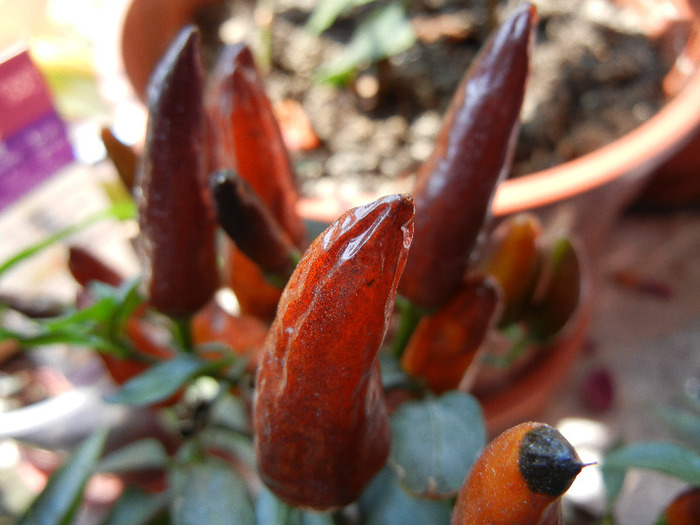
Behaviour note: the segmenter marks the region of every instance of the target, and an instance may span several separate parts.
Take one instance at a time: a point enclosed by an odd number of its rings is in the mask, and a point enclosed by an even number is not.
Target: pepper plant
[[[120,475],[125,488],[104,523],[249,524],[413,523],[417,524],[480,523],[499,509],[520,523],[558,523],[561,518],[560,498],[582,467],[571,446],[552,428],[535,422],[506,432],[481,455],[488,436],[478,398],[468,392],[485,361],[503,369],[558,337],[578,308],[581,273],[578,251],[567,238],[546,244],[536,216],[509,217],[494,228],[488,211],[492,197],[511,162],[526,79],[536,9],[525,2],[498,28],[467,72],[446,115],[432,155],[419,169],[412,194],[388,195],[344,213],[313,239],[297,211],[293,167],[252,56],[244,44],[225,47],[209,75],[202,66],[199,34],[194,27],[183,28],[154,72],[149,89],[149,121],[145,146],[138,162],[106,132],[104,142],[133,194],[140,230],[135,242],[141,263],[141,276],[128,280],[83,248],[70,247],[68,268],[82,288],[77,303],[57,318],[33,321],[29,330],[2,329],[0,336],[28,347],[61,340],[97,352],[120,389],[106,401],[147,407],[167,434],[139,439],[110,451],[107,428],[89,437],[47,484],[20,523],[68,523],[75,516],[86,481],[97,471]],[[505,354],[489,355],[487,340],[497,330],[510,335],[511,343]],[[241,310],[232,313],[216,301],[219,289],[233,290]],[[495,473],[502,488],[484,491],[486,472]],[[32,248],[5,264],[3,271],[37,250]],[[507,487],[516,484],[524,500],[510,498]]]

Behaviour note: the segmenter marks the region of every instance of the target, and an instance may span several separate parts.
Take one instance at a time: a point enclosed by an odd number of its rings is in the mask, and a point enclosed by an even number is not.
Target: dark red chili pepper
[[[546,525],[562,524],[560,499],[584,466],[571,444],[554,428],[542,423],[526,422],[506,430],[491,442],[473,466],[459,493],[453,514],[451,525],[479,525],[500,523],[514,525]]]
[[[414,194],[416,205],[415,239],[399,289],[400,294],[419,307],[433,308],[442,305],[454,294],[463,278],[470,254],[479,237],[498,181],[510,170],[529,64],[529,47],[536,16],[534,7],[526,2],[517,8],[484,46],[464,77],[447,113],[432,155],[418,170]]]
[[[346,212],[314,241],[300,262],[285,289],[259,364],[254,411],[257,456],[262,479],[278,495],[291,504],[319,509],[338,507],[354,501],[367,483],[386,462],[390,445],[390,432],[382,389],[377,356],[393,308],[397,285],[411,240],[414,209],[411,197],[394,195]]]
[[[203,100],[204,69],[201,60],[200,35],[193,27],[189,26],[180,32],[155,70],[149,86],[149,119],[144,152],[137,176],[136,197],[138,201],[140,232],[138,243],[146,295],[154,307],[164,313],[176,317],[190,316],[205,304],[219,285],[215,246],[216,223],[211,208],[206,185],[206,128]]]
[[[242,252],[252,260],[273,280],[282,288],[286,283],[299,259],[300,254],[288,236],[262,201],[245,180],[230,171],[219,171],[210,176],[210,187],[219,224]]]
[[[474,276],[468,280],[446,305],[434,314],[423,317],[415,329],[401,358],[401,364],[406,372],[423,380],[428,388],[437,393],[441,393],[458,387],[465,373],[473,361],[488,331],[492,327],[500,306],[500,292],[497,284],[490,279],[482,276]]]
[[[73,277],[81,286],[86,287],[93,281],[105,283],[115,287],[120,285],[124,278],[121,274],[87,250],[76,246],[69,247],[68,268]]]

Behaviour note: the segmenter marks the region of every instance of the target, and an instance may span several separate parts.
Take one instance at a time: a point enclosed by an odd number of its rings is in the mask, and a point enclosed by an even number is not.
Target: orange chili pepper
[[[560,498],[568,489],[584,465],[569,442],[553,427],[539,422],[526,422],[515,426],[503,432],[490,443],[473,466],[459,493],[450,525],[487,525],[491,524],[534,525],[560,523]]]
[[[402,367],[406,372],[423,380],[428,388],[437,393],[457,388],[465,373],[472,363],[499,309],[500,290],[495,282],[483,276],[472,276],[446,305],[434,314],[423,317],[416,327],[401,358]]]
[[[411,240],[414,206],[409,195],[392,195],[347,212],[324,231],[310,246],[286,286],[259,364],[254,409],[255,445],[261,477],[273,492],[292,505],[324,509],[342,506],[354,501],[368,482],[384,465],[390,449],[390,431],[377,357],[393,308],[397,286]]]

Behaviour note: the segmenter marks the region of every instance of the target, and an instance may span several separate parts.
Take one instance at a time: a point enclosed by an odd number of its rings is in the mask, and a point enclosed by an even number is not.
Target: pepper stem
[[[425,313],[425,311],[414,304],[411,301],[400,296],[396,296],[396,304],[400,312],[399,323],[396,334],[392,342],[391,349],[392,355],[398,359],[400,359],[418,323]]]
[[[182,317],[172,318],[173,326],[173,334],[176,344],[186,352],[191,352],[193,348],[190,324],[190,316]]]

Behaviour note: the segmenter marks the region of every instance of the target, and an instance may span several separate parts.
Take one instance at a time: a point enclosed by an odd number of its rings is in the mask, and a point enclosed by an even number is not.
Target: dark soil
[[[339,89],[314,82],[314,72],[343,51],[359,21],[373,5],[361,7],[340,18],[320,37],[313,37],[304,29],[315,0],[276,0],[271,26],[268,92],[273,100],[293,99],[300,103],[321,143],[315,150],[293,152],[303,192],[323,192],[325,184],[347,186],[348,191],[377,191],[383,183],[411,173],[417,164],[428,156],[443,113],[469,63],[490,31],[485,0],[413,0],[407,9],[419,41],[410,50],[358,71],[353,85]],[[531,61],[531,76],[522,113],[522,127],[513,175],[529,173],[581,156],[617,138],[651,117],[664,102],[660,83],[667,69],[654,45],[641,32],[634,14],[614,8],[607,0],[541,0],[537,3],[539,20]],[[497,2],[497,14],[502,19],[516,2]],[[241,12],[234,20],[240,24]]]

